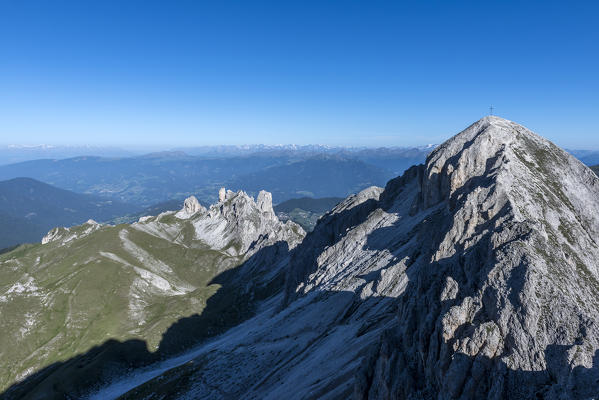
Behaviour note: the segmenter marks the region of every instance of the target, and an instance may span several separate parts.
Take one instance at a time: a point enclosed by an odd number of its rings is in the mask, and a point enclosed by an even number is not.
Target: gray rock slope
[[[346,399],[531,399],[590,399],[599,396],[599,214],[599,180],[591,170],[559,148],[516,123],[495,117],[485,117],[437,148],[425,162],[388,183],[384,189],[372,187],[346,199],[331,212],[323,216],[315,228],[290,254],[285,287],[279,294],[264,301],[257,315],[191,352],[180,364],[132,374],[96,393],[96,398],[147,398]]]

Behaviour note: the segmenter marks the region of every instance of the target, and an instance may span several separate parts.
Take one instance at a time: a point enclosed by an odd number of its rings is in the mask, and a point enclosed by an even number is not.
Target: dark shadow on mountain
[[[24,380],[13,385],[0,395],[0,399],[76,399],[81,397],[87,390],[128,371],[132,368],[145,365],[159,360],[158,354],[149,352],[145,340],[130,340],[123,342],[112,339],[100,345],[94,347],[85,353],[62,362],[56,362],[29,376]]]
[[[135,339],[122,342],[112,339],[68,360],[54,363],[32,374],[19,383],[15,383],[0,395],[0,399],[78,399],[90,391],[134,369],[159,361],[189,348],[212,336],[219,334],[249,318],[254,314],[256,302],[280,292],[284,283],[284,274],[282,269],[275,269],[289,253],[288,245],[283,240],[272,245],[260,249],[241,265],[223,272],[214,278],[210,283],[222,285],[215,294],[208,299],[202,313],[180,319],[169,327],[165,333],[156,352],[149,352],[146,341]]]
[[[280,241],[275,244],[261,249],[250,258],[241,266],[225,271],[213,279],[209,284],[218,284],[222,287],[212,296],[208,300],[203,313],[180,319],[168,328],[164,334],[159,346],[160,354],[164,356],[170,355],[188,348],[202,340],[221,333],[234,326],[253,315],[256,302],[267,298],[278,292],[284,285],[284,270],[274,271],[268,270],[284,259],[289,252],[287,242]]]

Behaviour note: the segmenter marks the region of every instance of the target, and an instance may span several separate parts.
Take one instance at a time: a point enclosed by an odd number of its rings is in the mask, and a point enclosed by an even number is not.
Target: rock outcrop
[[[198,214],[192,221],[195,232],[195,236],[208,244],[213,248],[218,248],[233,255],[248,253],[249,256],[266,244],[272,244],[277,241],[285,240],[292,250],[304,237],[305,233],[300,226],[290,221],[283,223],[276,217],[272,207],[272,197],[270,193],[261,190],[256,200],[242,191],[235,192],[227,191],[223,200],[213,205],[203,213]]]
[[[186,198],[184,202],[183,209],[179,211],[176,215],[178,218],[183,219],[188,218],[199,212],[203,212],[207,209],[201,205],[195,196],[191,196]]]
[[[272,194],[263,190],[261,190],[258,195],[256,200],[258,207],[262,212],[270,215],[274,215],[274,212],[272,202]]]
[[[46,244],[52,242],[62,242],[63,244],[76,239],[82,238],[99,229],[103,226],[90,218],[84,224],[72,227],[56,227],[49,231],[42,239],[41,243]]]

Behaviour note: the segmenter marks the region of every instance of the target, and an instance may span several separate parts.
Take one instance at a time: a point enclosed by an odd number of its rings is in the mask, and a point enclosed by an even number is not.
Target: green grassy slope
[[[164,213],[135,224],[103,225],[92,223],[52,230],[42,244],[24,245],[0,254],[0,347],[0,393],[7,398],[43,398],[49,393],[62,399],[66,394],[77,399],[93,384],[97,384],[127,369],[180,351],[236,324],[252,315],[255,302],[271,295],[282,287],[282,270],[289,255],[288,247],[297,244],[305,233],[294,223],[282,224],[274,215],[242,192],[228,195],[226,201],[191,214],[187,211]]]
[[[207,248],[178,246],[161,238],[122,225],[103,228],[89,235],[65,245],[58,243],[24,246],[0,256],[0,282],[14,282],[0,287],[2,292],[9,292],[0,299],[0,311],[3,326],[12,326],[11,330],[0,336],[0,347],[2,351],[0,370],[0,389],[18,379],[20,372],[35,370],[86,351],[110,338],[120,340],[141,338],[147,342],[151,350],[155,350],[167,328],[179,319],[202,311],[208,298],[214,294],[219,286],[209,284],[210,280],[223,269],[237,265],[240,259]],[[152,285],[142,278],[145,273]]]

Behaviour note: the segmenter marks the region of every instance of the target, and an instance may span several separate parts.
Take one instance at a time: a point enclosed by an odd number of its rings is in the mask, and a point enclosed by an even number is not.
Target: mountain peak
[[[354,293],[357,299],[344,315],[344,321],[351,321],[354,315],[381,316],[366,305],[374,298],[396,310],[388,321],[396,327],[385,331],[375,354],[364,363],[363,374],[354,387],[357,398],[421,397],[477,398],[477,393],[495,393],[499,397],[525,399],[544,392],[544,398],[590,398],[595,392],[587,386],[599,377],[599,314],[597,310],[599,287],[599,247],[594,238],[599,236],[599,180],[592,171],[557,146],[515,122],[489,116],[476,122],[432,151],[425,164],[413,167],[402,176],[389,182],[382,195],[343,209],[340,204],[305,239],[293,256],[287,282],[288,308],[300,297],[316,292]],[[358,344],[360,340],[349,338],[344,349]]]
[[[178,218],[183,219],[188,218],[199,212],[203,212],[207,210],[201,205],[195,196],[190,196],[185,199],[183,207],[176,215]]]
[[[502,187],[508,188],[526,184],[537,180],[540,186],[546,186],[547,182],[560,181],[558,188],[562,186],[574,186],[578,183],[584,184],[581,179],[587,182],[595,178],[590,170],[572,156],[546,139],[539,136],[520,124],[495,116],[487,116],[474,123],[436,148],[428,157],[423,172],[426,178],[423,189],[423,199],[425,208],[434,204],[451,195],[455,190],[464,186],[467,182],[477,178],[500,178]]]
[[[497,116],[486,116],[475,122],[465,129],[452,137],[432,151],[428,158],[430,158],[437,154],[449,151],[454,153],[456,149],[462,147],[467,143],[471,142],[480,136],[487,137],[495,144],[499,144],[511,142],[518,134],[538,136],[533,133],[525,127],[514,122]]]

